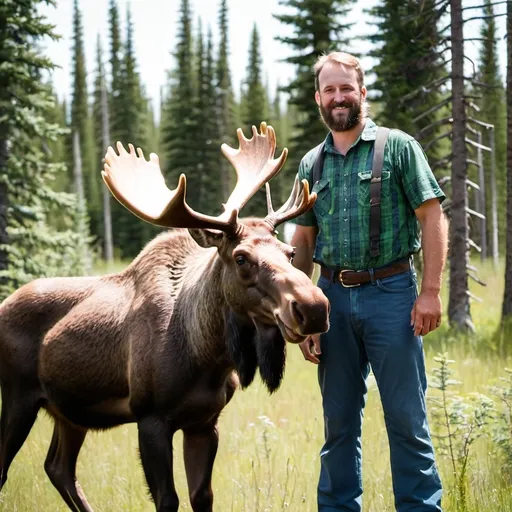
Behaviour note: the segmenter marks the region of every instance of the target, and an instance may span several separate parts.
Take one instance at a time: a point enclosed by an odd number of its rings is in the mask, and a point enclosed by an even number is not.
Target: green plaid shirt
[[[325,141],[325,159],[321,179],[313,185],[313,167],[318,151],[318,146],[307,153],[301,161],[298,173],[299,179],[307,179],[313,192],[318,195],[314,208],[296,219],[295,224],[319,227],[314,258],[316,262],[331,268],[347,268],[357,270],[380,267],[418,252],[421,247],[418,222],[413,211],[429,199],[437,198],[441,201],[445,198],[428,164],[426,156],[418,142],[400,130],[391,130],[386,143],[382,176],[380,256],[372,258],[370,254],[369,228],[370,214],[370,184],[374,145],[377,127],[371,119],[367,119],[363,132],[344,156],[335,149],[330,132]]]

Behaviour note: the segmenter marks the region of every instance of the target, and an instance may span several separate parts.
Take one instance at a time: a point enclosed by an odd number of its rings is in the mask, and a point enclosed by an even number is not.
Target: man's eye
[[[245,256],[240,255],[235,258],[235,261],[238,266],[242,266],[246,264],[247,262],[247,258],[246,260]]]
[[[295,250],[291,255],[290,259],[290,263],[293,263],[294,258],[296,253],[295,254]]]

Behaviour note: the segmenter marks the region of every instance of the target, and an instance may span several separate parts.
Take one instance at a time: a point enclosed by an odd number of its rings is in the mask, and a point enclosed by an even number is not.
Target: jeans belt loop
[[[368,270],[370,277],[372,286],[373,285],[375,285],[374,270],[373,268],[369,268]]]

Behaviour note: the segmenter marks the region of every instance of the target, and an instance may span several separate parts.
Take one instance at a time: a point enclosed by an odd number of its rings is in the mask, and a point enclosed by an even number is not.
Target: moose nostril
[[[299,325],[302,325],[304,322],[304,317],[302,313],[300,312],[298,304],[296,301],[292,301],[292,310],[297,319],[299,323]]]

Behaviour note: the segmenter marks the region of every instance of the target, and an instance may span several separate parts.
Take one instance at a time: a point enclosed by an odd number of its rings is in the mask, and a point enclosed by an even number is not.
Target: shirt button
[[[344,263],[344,266],[348,266],[348,262],[346,260]]]

